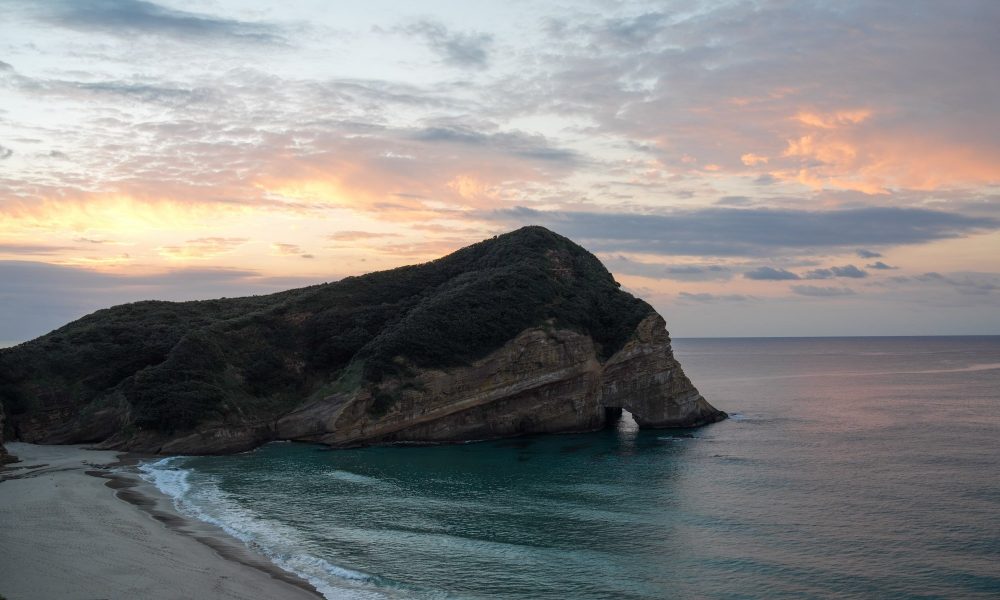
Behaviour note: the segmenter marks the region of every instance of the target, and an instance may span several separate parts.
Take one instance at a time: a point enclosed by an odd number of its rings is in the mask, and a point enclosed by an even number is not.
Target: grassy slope
[[[491,352],[526,328],[549,322],[590,334],[607,357],[621,346],[652,307],[622,291],[595,257],[567,239],[539,227],[529,227],[473,245],[435,261],[266,296],[193,302],[140,302],[98,311],[33,341],[0,352],[0,397],[9,416],[33,411],[43,401],[88,410],[106,403],[129,404],[134,426],[169,432],[188,429],[200,422],[243,414],[279,414],[312,395],[339,385],[381,381],[387,375],[404,375],[408,366],[441,367],[465,363]]]

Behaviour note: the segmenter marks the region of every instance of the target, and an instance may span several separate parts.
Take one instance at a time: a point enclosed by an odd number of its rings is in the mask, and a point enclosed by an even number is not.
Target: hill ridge
[[[27,441],[113,442],[128,448],[138,438],[171,439],[198,429],[274,421],[305,403],[346,385],[371,393],[367,416],[376,418],[394,408],[386,389],[419,379],[418,371],[466,368],[500,349],[523,332],[536,328],[571,331],[591,341],[597,362],[605,362],[626,345],[642,322],[655,313],[651,306],[623,291],[595,256],[568,239],[540,226],[528,226],[466,247],[432,261],[261,296],[185,302],[144,301],[102,309],[25,344],[0,351],[0,399],[8,417],[8,434]]]

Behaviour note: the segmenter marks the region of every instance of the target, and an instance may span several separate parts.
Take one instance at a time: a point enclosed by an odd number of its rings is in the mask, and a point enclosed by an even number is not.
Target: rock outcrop
[[[244,450],[277,439],[312,441],[336,446],[476,440],[536,433],[587,431],[605,427],[626,409],[642,428],[694,427],[726,418],[702,397],[674,358],[664,320],[647,304],[622,291],[593,255],[558,235],[536,226],[488,240],[431,263],[263,297],[194,303],[140,303],[99,312],[23,346],[0,353],[0,393],[18,439],[42,443],[96,443],[103,447],[172,454],[221,453]]]
[[[4,444],[4,436],[5,416],[3,406],[0,404],[0,465],[18,461],[16,456],[9,454]]]
[[[385,414],[372,410],[376,402],[370,389],[335,395],[304,405],[279,420],[276,433],[278,438],[314,441],[337,446],[375,443],[440,442],[498,438],[532,433],[590,431],[605,427],[621,413],[612,409],[627,409],[642,428],[690,427],[712,423],[725,418],[725,414],[713,408],[697,391],[671,354],[670,342],[663,319],[655,312],[641,322],[632,339],[606,362],[600,362],[592,339],[573,331],[533,328],[525,331],[497,351],[467,367],[422,371],[414,377],[390,383],[389,388],[399,397]]]

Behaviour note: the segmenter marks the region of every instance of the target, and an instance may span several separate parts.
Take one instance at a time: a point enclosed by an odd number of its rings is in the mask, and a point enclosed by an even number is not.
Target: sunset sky
[[[597,253],[626,289],[654,304],[676,336],[1000,334],[1000,1],[931,1],[493,2],[341,2],[290,0],[272,4],[232,1],[0,0],[0,341],[30,339],[98,308],[137,299],[191,299],[264,293],[432,259],[469,243],[527,224],[542,224]]]

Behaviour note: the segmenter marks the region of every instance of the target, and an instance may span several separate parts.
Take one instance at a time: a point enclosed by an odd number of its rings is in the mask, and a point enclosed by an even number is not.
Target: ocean
[[[220,457],[174,457],[142,465],[143,475],[172,497],[182,513],[217,524],[284,567],[310,580],[327,598],[651,599],[656,598],[1000,598],[1000,337],[680,339],[673,346],[686,371],[705,396],[732,418],[697,430],[638,431],[627,415],[615,429],[588,434],[538,436],[458,445],[330,450],[314,445],[275,443],[245,454]]]

